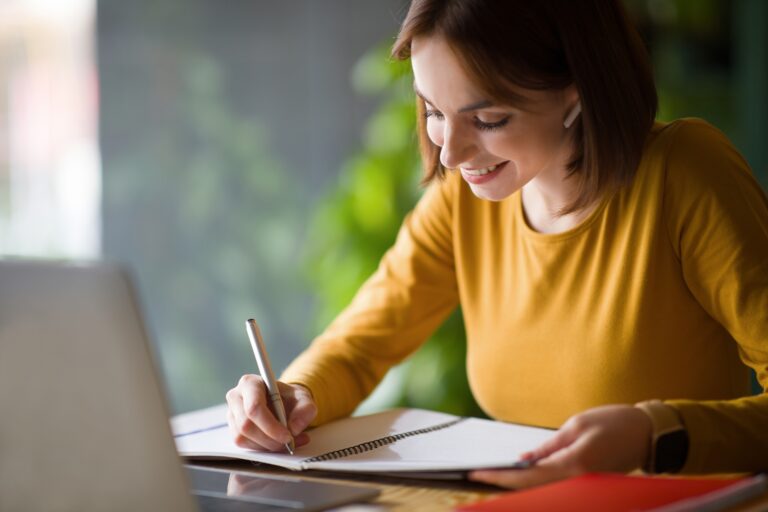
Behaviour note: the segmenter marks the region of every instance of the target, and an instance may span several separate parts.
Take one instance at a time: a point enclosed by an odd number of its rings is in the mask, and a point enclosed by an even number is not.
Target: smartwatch
[[[658,400],[649,400],[634,405],[645,412],[652,422],[653,430],[650,449],[648,458],[643,467],[644,471],[651,474],[679,472],[685,464],[687,458],[689,446],[689,440],[687,431],[681,417],[676,409]]]

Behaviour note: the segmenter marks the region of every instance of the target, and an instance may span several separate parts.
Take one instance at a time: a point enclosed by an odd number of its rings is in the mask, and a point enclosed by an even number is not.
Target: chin
[[[509,197],[515,190],[510,191],[501,189],[470,184],[470,188],[475,196],[481,199],[496,202],[501,201]]]

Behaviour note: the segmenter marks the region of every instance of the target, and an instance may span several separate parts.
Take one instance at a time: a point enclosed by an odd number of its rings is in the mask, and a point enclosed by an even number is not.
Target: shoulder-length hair
[[[631,23],[620,0],[413,0],[392,50],[392,57],[401,60],[410,58],[411,42],[416,37],[438,35],[444,37],[452,47],[468,75],[489,98],[503,104],[516,105],[519,99],[510,86],[539,90],[557,90],[574,84],[580,96],[582,113],[574,125],[575,150],[568,164],[568,176],[578,180],[577,195],[560,213],[570,213],[591,205],[606,192],[632,180],[641,157],[645,141],[655,119],[658,103],[649,57],[638,33]],[[419,139],[424,167],[424,183],[444,177],[446,170],[439,161],[439,148],[427,137],[424,101],[417,97]]]

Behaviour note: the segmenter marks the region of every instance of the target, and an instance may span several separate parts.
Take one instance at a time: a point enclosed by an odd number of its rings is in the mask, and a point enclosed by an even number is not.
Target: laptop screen
[[[131,282],[126,273],[116,266],[97,263],[81,265],[18,260],[0,262],[0,418],[0,510],[191,510],[195,508],[170,431],[167,408]]]

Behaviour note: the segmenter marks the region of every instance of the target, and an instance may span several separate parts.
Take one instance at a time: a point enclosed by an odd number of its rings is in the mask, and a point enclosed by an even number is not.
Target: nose
[[[455,125],[445,121],[443,132],[443,143],[440,153],[440,161],[445,168],[453,169],[460,167],[462,163],[469,162],[478,151],[478,148],[473,136]]]

